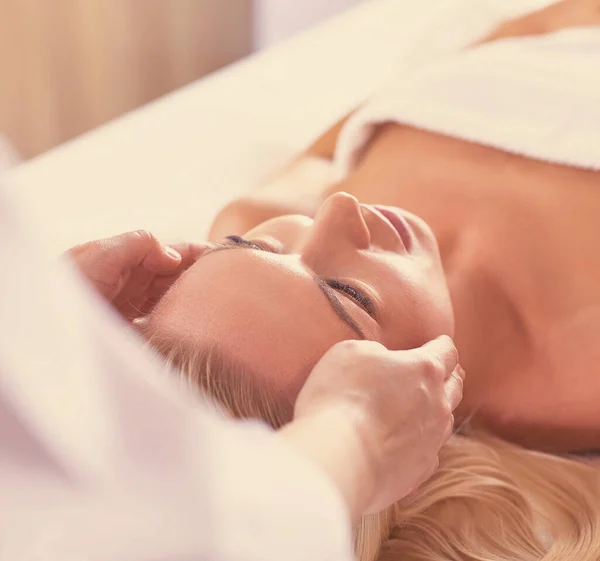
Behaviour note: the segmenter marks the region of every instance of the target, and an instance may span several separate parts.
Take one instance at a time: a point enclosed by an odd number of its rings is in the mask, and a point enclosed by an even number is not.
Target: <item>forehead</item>
[[[324,297],[310,276],[294,257],[283,258],[246,250],[228,250],[205,256],[189,269],[163,299],[152,314],[151,322],[157,330],[199,346],[217,342],[222,349],[247,365],[254,371],[266,377],[268,382],[284,389],[300,387],[310,369],[329,348],[339,341],[356,337],[352,331],[335,316]]]

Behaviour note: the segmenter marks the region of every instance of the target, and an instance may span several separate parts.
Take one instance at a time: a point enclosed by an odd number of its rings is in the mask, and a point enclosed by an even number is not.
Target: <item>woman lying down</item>
[[[463,427],[442,452],[439,470],[422,488],[384,512],[363,519],[356,533],[357,556],[361,561],[440,560],[523,560],[597,561],[600,557],[600,473],[587,453],[600,449],[600,2],[568,0],[524,18],[503,24],[481,43],[398,80],[321,139],[293,167],[291,175],[332,160],[337,180],[318,191],[258,193],[225,207],[212,226],[213,243],[137,326],[156,348],[234,416],[260,418],[276,427],[291,419],[293,401],[313,365],[333,344],[344,339],[373,339],[392,349],[411,349],[443,333],[454,336],[468,378],[456,425]]]

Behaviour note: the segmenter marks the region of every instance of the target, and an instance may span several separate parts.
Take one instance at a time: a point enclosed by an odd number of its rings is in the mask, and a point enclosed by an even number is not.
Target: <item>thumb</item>
[[[128,232],[110,239],[108,242],[114,249],[123,267],[131,269],[143,264],[144,267],[153,272],[161,272],[171,270],[177,267],[182,259],[181,254],[177,250],[164,246],[149,232],[145,230],[137,230],[139,231]]]
[[[442,365],[445,373],[445,379],[452,375],[458,365],[458,352],[452,339],[448,335],[443,335],[419,347],[418,352],[429,361],[433,360],[434,362]]]

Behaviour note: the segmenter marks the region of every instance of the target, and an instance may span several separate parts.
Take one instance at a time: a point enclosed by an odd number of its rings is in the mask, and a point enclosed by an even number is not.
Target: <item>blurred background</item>
[[[334,14],[365,0],[0,0],[0,161],[9,160],[12,150],[22,159],[29,159],[123,114],[258,50],[266,48]]]

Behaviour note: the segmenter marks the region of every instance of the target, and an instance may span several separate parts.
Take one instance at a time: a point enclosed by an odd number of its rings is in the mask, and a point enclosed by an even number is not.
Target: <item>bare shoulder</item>
[[[595,25],[600,25],[600,0],[563,0],[542,9],[502,23],[479,43],[483,43],[510,37],[537,35],[549,33],[572,27]]]

